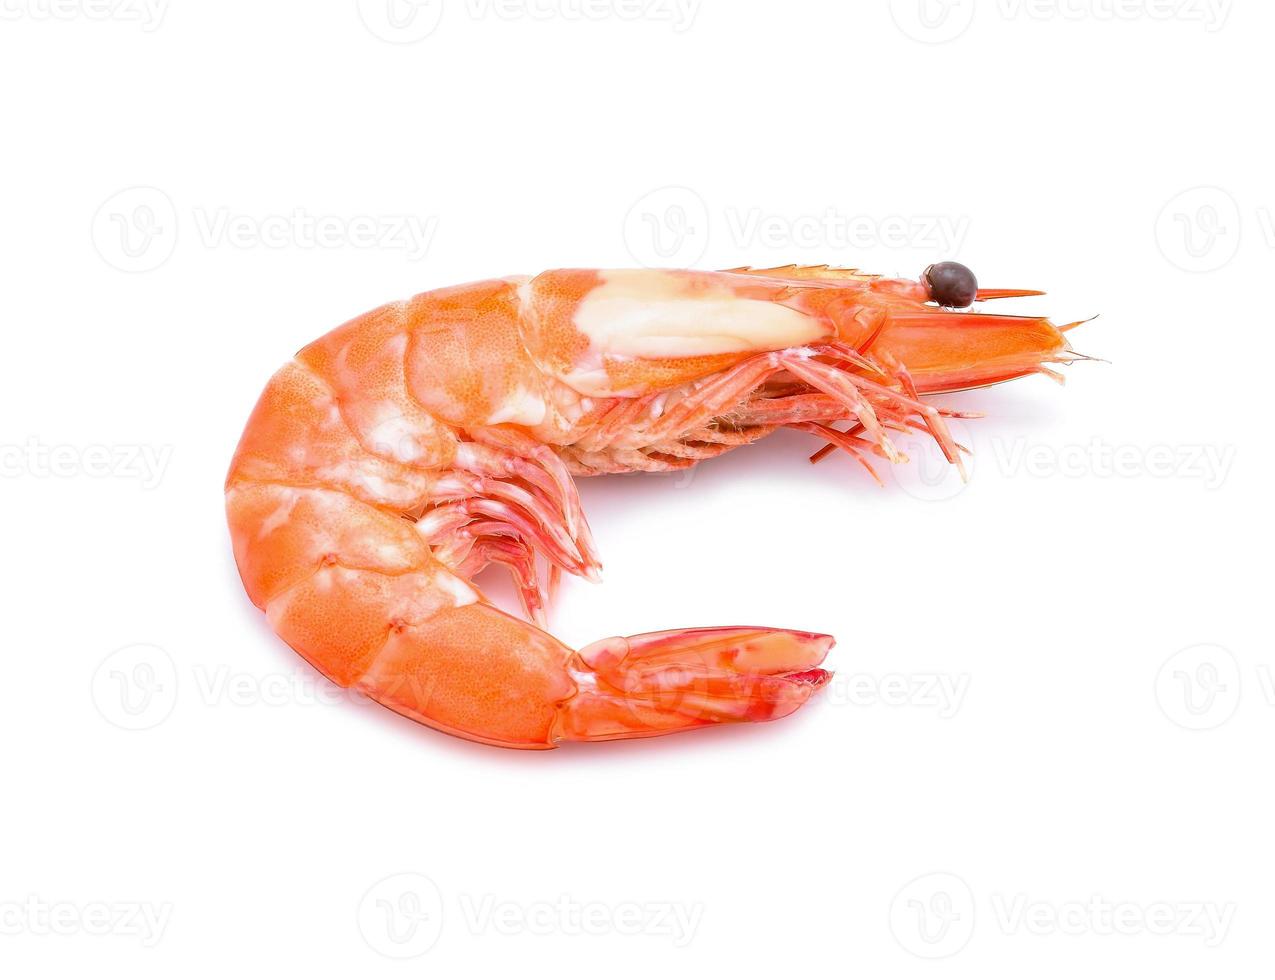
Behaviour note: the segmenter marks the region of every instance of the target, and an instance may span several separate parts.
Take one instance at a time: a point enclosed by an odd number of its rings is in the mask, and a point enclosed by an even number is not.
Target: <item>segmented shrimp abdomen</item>
[[[486,603],[477,603],[443,610],[429,620],[394,631],[356,686],[380,703],[418,722],[474,740],[510,748],[547,749],[555,747],[553,731],[560,704],[573,696],[577,689],[566,668],[571,650],[545,632]]]

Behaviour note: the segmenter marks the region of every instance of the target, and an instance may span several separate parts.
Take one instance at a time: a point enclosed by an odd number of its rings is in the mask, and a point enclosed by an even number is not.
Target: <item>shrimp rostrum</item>
[[[907,429],[928,433],[955,466],[962,460],[940,410],[922,399],[926,394],[978,387],[1052,369],[1072,357],[1059,329],[1046,319],[965,311],[975,300],[1037,294],[1014,290],[978,290],[972,274],[955,263],[941,263],[915,281],[892,280],[821,266],[721,272],[560,270],[441,289],[372,310],[308,345],[270,380],[247,424],[226,480],[226,504],[235,557],[246,591],[281,638],[330,679],[430,727],[469,739],[513,748],[551,748],[563,742],[654,736],[713,724],[778,719],[808,702],[831,676],[819,666],[833,642],[830,636],[785,629],[742,627],[682,629],[605,639],[574,651],[545,630],[546,604],[561,571],[595,580],[601,567],[573,478],[598,474],[685,469],[786,427],[810,434],[867,465],[902,461],[890,437]],[[470,580],[493,561],[510,569],[528,618],[513,616],[492,605]]]

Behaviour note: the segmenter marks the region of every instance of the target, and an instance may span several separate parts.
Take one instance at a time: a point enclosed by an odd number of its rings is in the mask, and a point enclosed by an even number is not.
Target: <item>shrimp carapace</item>
[[[372,310],[308,345],[271,379],[249,420],[226,479],[226,506],[235,556],[247,593],[282,638],[326,676],[426,725],[477,741],[518,748],[550,748],[563,742],[643,737],[720,723],[781,718],[807,702],[831,676],[819,667],[833,641],[823,634],[757,627],[676,630],[603,640],[575,651],[545,632],[547,601],[562,571],[596,580],[601,565],[573,480],[593,474],[684,469],[786,427],[808,432],[868,464],[872,456],[900,462],[890,433],[909,430],[928,432],[954,464],[961,460],[941,410],[920,399],[927,392],[976,387],[1050,369],[1070,359],[1062,334],[1047,319],[952,311],[957,300],[1033,294],[1015,290],[978,290],[972,276],[933,266],[923,281],[889,280],[840,268],[790,267],[722,272],[560,270],[439,289]],[[493,561],[510,569],[530,622],[493,607],[470,580]]]

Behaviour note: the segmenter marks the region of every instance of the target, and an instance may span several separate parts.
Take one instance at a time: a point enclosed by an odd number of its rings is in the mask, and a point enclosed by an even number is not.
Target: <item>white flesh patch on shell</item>
[[[727,353],[778,350],[811,343],[827,332],[819,321],[780,304],[737,296],[728,286],[707,290],[683,276],[659,270],[623,270],[603,272],[603,283],[587,295],[576,312],[575,326],[590,338],[592,348],[603,353],[652,359],[690,357]]]
[[[441,589],[453,600],[453,605],[458,607],[476,603],[479,599],[478,593],[463,579],[449,572],[441,571],[436,580]]]
[[[512,423],[530,426],[536,426],[543,422],[548,410],[545,400],[539,395],[520,386],[506,395],[502,403],[495,408],[487,420],[487,424],[492,425],[504,423]]]

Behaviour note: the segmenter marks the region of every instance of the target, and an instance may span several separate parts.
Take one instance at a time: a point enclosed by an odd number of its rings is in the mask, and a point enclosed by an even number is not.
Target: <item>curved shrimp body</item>
[[[939,411],[919,400],[923,392],[978,386],[1038,371],[1067,358],[1062,336],[1047,320],[951,312],[931,304],[927,285],[835,270],[790,268],[726,273],[564,270],[437,290],[366,313],[306,347],[270,381],[247,424],[226,481],[227,510],[235,556],[247,593],[283,639],[335,683],[359,689],[394,710],[440,730],[500,746],[548,749],[563,741],[650,736],[722,722],[765,720],[789,714],[810,699],[830,676],[819,667],[833,640],[820,634],[752,627],[684,630],[608,639],[574,651],[543,630],[548,595],[562,570],[595,580],[600,566],[572,475],[684,468],[787,426],[809,432],[861,458],[899,459],[888,432],[908,428],[929,431],[955,463],[960,459]],[[496,609],[469,580],[491,561],[509,566],[532,623]]]

